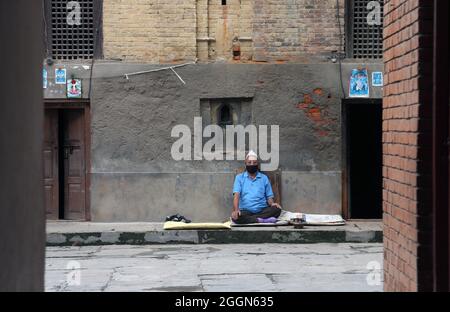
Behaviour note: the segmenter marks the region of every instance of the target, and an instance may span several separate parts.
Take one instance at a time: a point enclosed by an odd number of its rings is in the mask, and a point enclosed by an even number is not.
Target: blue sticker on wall
[[[55,83],[58,84],[66,84],[66,69],[62,68],[58,68],[56,69],[55,70]]]
[[[352,97],[369,97],[369,85],[367,69],[353,69],[351,73],[349,84],[349,96]]]
[[[47,87],[48,77],[48,73],[46,69],[43,69],[43,88],[46,89]]]
[[[381,72],[372,72],[372,86],[380,87],[383,86],[383,73]]]

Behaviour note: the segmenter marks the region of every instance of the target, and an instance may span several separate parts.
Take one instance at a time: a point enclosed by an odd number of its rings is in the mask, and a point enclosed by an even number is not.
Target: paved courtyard
[[[67,247],[48,247],[46,257],[46,271],[45,275],[46,291],[238,291],[382,291],[382,266],[383,255],[382,244],[376,243],[367,244],[359,243],[351,244],[347,243],[335,244],[319,243],[321,244],[252,244],[196,245],[158,245],[132,246],[126,245]]]

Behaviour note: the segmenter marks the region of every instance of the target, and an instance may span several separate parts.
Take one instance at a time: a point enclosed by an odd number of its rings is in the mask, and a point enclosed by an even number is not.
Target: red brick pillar
[[[433,13],[431,0],[386,0],[384,8],[384,78],[385,82],[383,104],[383,201],[384,243],[384,287],[386,291],[420,291],[432,289],[431,208],[431,151],[432,135],[431,120],[432,98],[432,47]]]

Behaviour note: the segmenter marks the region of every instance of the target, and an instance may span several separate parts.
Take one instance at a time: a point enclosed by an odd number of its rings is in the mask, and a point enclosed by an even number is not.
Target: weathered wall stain
[[[323,95],[323,89],[319,88],[315,88],[313,91],[314,94],[319,95]]]

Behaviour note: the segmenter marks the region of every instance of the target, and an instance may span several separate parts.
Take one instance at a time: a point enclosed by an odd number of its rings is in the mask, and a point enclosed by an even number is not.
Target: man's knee
[[[246,218],[242,218],[240,215],[237,219],[233,219],[233,222],[237,224],[245,224],[247,223],[246,220],[247,222]]]
[[[235,221],[233,218],[233,221],[237,224],[245,224],[254,223],[256,222],[256,218],[253,214],[246,211],[241,211],[241,213],[237,219]]]
[[[268,213],[269,213],[271,217],[275,217],[277,218],[279,217],[281,213],[281,209],[278,208],[273,206],[270,206],[265,209],[268,209]]]

